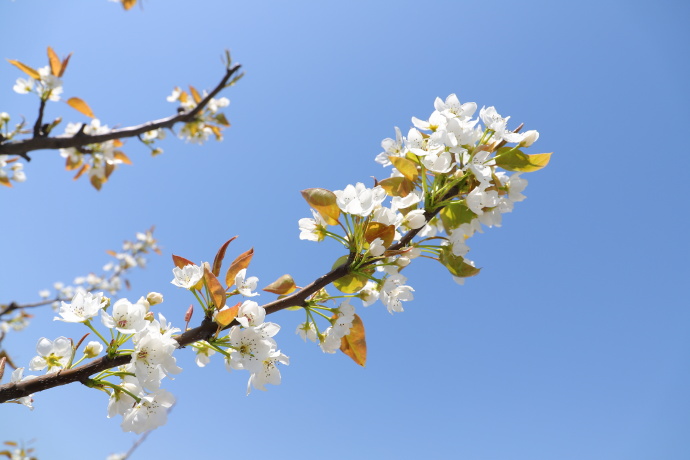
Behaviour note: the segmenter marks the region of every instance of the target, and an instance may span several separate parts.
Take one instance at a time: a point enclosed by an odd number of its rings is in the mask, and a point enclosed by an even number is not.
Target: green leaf
[[[529,172],[536,171],[545,167],[549,162],[551,153],[531,154],[525,154],[520,149],[509,147],[504,147],[499,149],[495,158],[497,166],[509,171],[524,172]]]
[[[470,223],[473,219],[477,217],[467,206],[463,201],[455,201],[445,206],[440,212],[440,217],[447,233],[465,223]]]
[[[362,274],[356,273],[348,273],[348,274],[334,281],[333,284],[337,289],[344,293],[351,294],[360,291],[366,284],[368,280],[368,277]],[[346,262],[349,256],[342,256],[334,263],[332,268],[336,268]]]
[[[440,261],[449,271],[453,276],[460,277],[469,277],[476,276],[482,270],[473,266],[465,262],[463,257],[454,255],[450,246],[444,246],[440,255]]]

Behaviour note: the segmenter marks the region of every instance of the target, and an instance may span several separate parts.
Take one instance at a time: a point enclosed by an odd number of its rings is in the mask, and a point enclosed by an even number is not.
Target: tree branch
[[[191,110],[181,112],[176,115],[138,125],[120,129],[116,129],[104,134],[89,135],[81,133],[71,136],[63,135],[51,137],[37,137],[0,143],[0,154],[9,155],[19,155],[26,158],[26,153],[31,151],[48,149],[53,150],[67,148],[76,148],[91,144],[105,142],[110,140],[134,137],[159,128],[170,129],[177,123],[190,121],[225,87],[230,79],[240,68],[241,64],[235,64],[227,68],[224,76],[217,86]]]

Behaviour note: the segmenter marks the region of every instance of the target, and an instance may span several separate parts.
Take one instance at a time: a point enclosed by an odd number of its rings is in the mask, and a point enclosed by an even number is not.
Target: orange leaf
[[[106,250],[106,253],[114,257],[117,257],[118,254],[115,251],[111,250]]]
[[[285,274],[272,283],[262,289],[264,291],[280,295],[288,294],[292,292],[297,288],[293,279],[289,274]]]
[[[406,197],[414,188],[414,183],[405,177],[396,176],[398,177],[391,177],[380,181],[378,185],[379,185],[385,190],[387,194],[391,196],[395,196]]]
[[[30,67],[18,61],[8,59],[8,62],[15,66],[24,72],[32,78],[37,79],[35,80],[40,80],[40,75],[37,71]]]
[[[183,268],[188,265],[197,265],[185,258],[173,254],[172,256],[175,266],[179,268]]]
[[[237,236],[235,236],[230,239],[224,243],[218,251],[214,259],[212,273],[217,276],[219,275],[221,266],[228,246],[233,240],[237,238]]]
[[[363,323],[359,316],[355,314],[351,329],[347,336],[344,336],[341,340],[341,345],[340,350],[361,366],[364,367],[366,363],[366,356],[367,350]]]
[[[120,139],[115,139],[111,142],[113,142],[113,146],[117,148],[122,147],[124,144],[122,140]]]
[[[51,47],[47,47],[47,52],[51,70],[51,72],[55,77],[59,77],[61,68],[61,63],[57,55]]]
[[[193,98],[196,104],[200,104],[199,103],[202,99],[200,95],[196,89],[192,86],[190,84],[189,88]]]
[[[76,174],[73,179],[73,180],[77,180],[78,179],[86,172],[90,169],[90,165],[88,164],[83,164],[81,168]]]
[[[72,97],[66,101],[68,105],[75,109],[81,113],[91,118],[95,118],[94,114],[88,105],[80,98]]]
[[[383,244],[387,249],[392,243],[393,239],[395,235],[395,225],[387,225],[377,222],[370,222],[365,232],[365,238],[369,244],[377,238],[381,238],[383,240]]]
[[[121,0],[123,7],[126,11],[130,9],[136,4],[136,0]]]
[[[224,310],[218,312],[214,320],[217,323],[222,327],[226,327],[228,325],[236,318],[239,308],[242,302],[240,302],[233,306]]]
[[[103,178],[103,179],[98,176],[95,175],[91,176],[90,181],[93,187],[99,190],[101,189],[103,184],[107,179]]]
[[[120,151],[115,151],[114,154],[114,158],[119,160],[123,162],[125,164],[131,165],[132,163],[131,161],[124,152]]]
[[[253,256],[253,248],[250,249],[239,256],[233,261],[226,274],[226,282],[228,289],[235,284],[235,278],[238,272],[243,269],[247,268],[250,263]]]
[[[61,68],[58,77],[62,77],[66,69],[71,57],[72,53],[71,53],[62,61],[61,66]]]
[[[204,279],[208,288],[214,307],[219,310],[225,306],[226,300],[225,290],[214,274],[207,268],[206,264],[204,264]]]
[[[395,168],[405,177],[409,180],[415,182],[418,176],[417,165],[415,162],[403,157],[389,156],[389,159]]]
[[[3,185],[8,187],[12,187],[12,186],[8,177],[0,177],[0,185]]]

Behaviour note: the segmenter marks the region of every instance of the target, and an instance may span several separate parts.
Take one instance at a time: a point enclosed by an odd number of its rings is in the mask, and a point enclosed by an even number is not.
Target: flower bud
[[[155,316],[153,312],[149,311],[150,312],[147,312],[144,318],[147,321],[152,322],[155,318]]]
[[[157,292],[151,292],[147,295],[146,299],[149,303],[151,306],[159,304],[163,302],[163,295]]]
[[[396,261],[396,264],[400,267],[404,267],[410,264],[411,261],[409,257],[404,256],[400,256]]]
[[[0,121],[4,123],[8,122],[10,119],[10,117],[8,113],[7,112],[3,112],[1,113],[0,114]]]
[[[84,353],[87,358],[93,358],[99,355],[103,350],[103,346],[100,342],[94,341],[90,341],[87,345],[84,350]]]

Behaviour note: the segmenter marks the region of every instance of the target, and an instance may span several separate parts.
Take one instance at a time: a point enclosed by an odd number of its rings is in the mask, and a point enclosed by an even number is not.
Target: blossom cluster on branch
[[[366,307],[380,300],[390,313],[403,312],[403,303],[413,300],[413,291],[402,271],[414,261],[423,258],[439,261],[460,284],[480,271],[468,257],[467,240],[485,227],[501,226],[502,214],[513,211],[515,202],[523,201],[526,181],[521,175],[545,167],[551,154],[527,154],[523,152],[540,137],[537,131],[508,130],[509,117],[501,117],[494,107],[483,107],[475,119],[476,103],[461,103],[454,94],[434,102],[434,111],[427,120],[412,118],[413,126],[404,137],[397,127],[395,138],[386,138],[376,161],[391,170],[388,178],[376,180],[370,188],[359,182],[334,191],[314,187],[300,192],[311,208],[312,217],[299,219],[300,239],[318,242],[331,238],[343,246],[346,253],[334,262],[332,270],[302,288],[297,286],[291,275],[284,275],[262,289],[279,297],[261,306],[254,299],[259,278],[246,274],[254,253],[253,248],[237,256],[221,278],[221,268],[231,239],[221,246],[212,263],[199,263],[174,255],[173,284],[191,293],[203,315],[198,327],[188,328],[195,308],[187,310],[184,331],[172,325],[160,314],[156,317],[150,308],[163,300],[155,291],[133,303],[125,298],[112,302],[101,293],[78,291],[70,302],[62,302],[57,320],[83,324],[101,340],[86,343],[79,359],[75,359],[86,335],[75,344],[71,338],[39,339],[37,354],[28,367],[33,371],[46,370],[47,375],[34,378],[23,376],[23,370],[16,370],[10,383],[0,387],[0,401],[31,405],[31,392],[78,381],[108,394],[108,417],[121,414],[123,430],[140,433],[164,424],[175,397],[160,386],[164,377],[181,372],[172,353],[181,346],[192,345],[198,366],[205,367],[216,353],[222,356],[227,369],[249,371],[247,391],[281,383],[280,365],[289,364],[289,358],[279,350],[275,337],[281,327],[265,320],[267,315],[286,309],[305,312],[305,319],[296,330],[302,338],[316,342],[326,354],[341,350],[358,364],[365,365],[367,352],[364,325],[352,302],[357,299]],[[182,101],[189,94],[176,90],[173,99]],[[93,321],[97,316],[107,332],[97,330]],[[331,284],[340,292],[330,294],[326,288]],[[237,295],[244,299],[232,304],[229,300]]]
[[[77,122],[67,123],[64,134],[50,137],[53,131],[63,120],[59,116],[48,123],[44,121],[47,101],[60,101],[63,92],[62,79],[72,54],[61,60],[52,48],[47,48],[49,65],[36,69],[16,60],[8,61],[27,75],[17,79],[13,89],[20,94],[36,94],[40,100],[38,114],[32,129],[27,129],[25,119],[11,127],[9,114],[5,112],[0,113],[0,184],[11,187],[13,183],[25,182],[26,178],[20,158],[29,161],[29,151],[43,149],[57,149],[65,160],[67,171],[76,171],[74,179],[87,174],[93,187],[100,190],[120,164],[132,164],[131,159],[120,149],[124,146],[123,138],[136,137],[156,156],[164,151],[154,143],[165,138],[165,129],[172,129],[177,123],[183,123],[178,136],[184,140],[202,144],[212,135],[218,140],[222,140],[222,130],[230,125],[225,115],[219,110],[230,105],[226,97],[214,98],[221,90],[234,84],[243,75],[238,73],[239,65],[233,65],[228,51],[225,55],[226,73],[220,83],[211,92],[197,90],[191,85],[188,93],[176,87],[167,101],[179,103],[178,115],[127,128],[113,129],[101,123],[87,103],[78,97],[71,97],[66,101],[68,105],[91,119],[89,123]],[[29,134],[28,138],[21,137]]]

